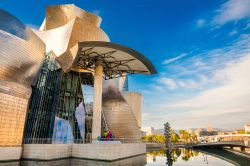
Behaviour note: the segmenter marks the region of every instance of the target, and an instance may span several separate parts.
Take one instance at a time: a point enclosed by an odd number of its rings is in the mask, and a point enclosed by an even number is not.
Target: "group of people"
[[[97,140],[100,141],[110,141],[114,140],[114,136],[111,131],[106,131],[100,136],[98,136]]]

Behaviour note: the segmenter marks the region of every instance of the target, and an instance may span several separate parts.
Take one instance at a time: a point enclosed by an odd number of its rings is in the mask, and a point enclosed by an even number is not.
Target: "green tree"
[[[180,136],[173,131],[175,130],[171,130],[171,142],[179,142],[180,138]]]
[[[191,138],[189,133],[185,130],[179,130],[181,140],[185,142],[190,142]]]
[[[154,135],[149,135],[142,137],[142,139],[144,142],[153,143],[165,143],[165,136],[164,135],[152,134]]]

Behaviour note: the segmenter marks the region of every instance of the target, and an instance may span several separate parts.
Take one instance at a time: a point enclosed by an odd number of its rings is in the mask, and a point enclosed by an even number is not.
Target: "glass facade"
[[[36,85],[32,90],[32,95],[30,101],[27,119],[25,129],[24,143],[70,143],[68,142],[77,143],[83,143],[91,139],[92,116],[93,100],[93,77],[91,73],[80,73],[72,71],[64,73],[53,59],[50,59],[50,54],[48,54],[41,71]]]

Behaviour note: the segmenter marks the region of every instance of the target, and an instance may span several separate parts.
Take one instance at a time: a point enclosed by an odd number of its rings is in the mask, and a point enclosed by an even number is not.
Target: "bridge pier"
[[[245,152],[245,147],[241,147],[241,151],[244,152]]]

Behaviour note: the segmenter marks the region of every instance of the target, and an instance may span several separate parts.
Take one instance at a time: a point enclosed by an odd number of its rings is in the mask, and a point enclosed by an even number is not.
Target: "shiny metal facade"
[[[139,128],[141,128],[142,121],[142,117],[143,101],[143,96],[140,94],[136,92],[123,91],[122,94],[123,97],[131,108],[135,117]]]
[[[35,83],[42,63],[44,59],[45,51],[45,45],[35,33],[19,21],[18,19],[4,11],[0,10],[0,20],[1,24],[0,29],[0,130],[0,146],[21,146],[28,101],[31,93],[31,86]]]
[[[112,43],[106,33],[100,28],[101,18],[85,11],[73,5],[60,5],[47,7],[46,12],[46,17],[39,30],[30,29],[15,17],[4,11],[0,10],[0,130],[0,146],[21,146],[23,137],[23,133],[28,104],[32,91],[31,86],[35,85],[45,59],[45,55],[52,54],[54,59],[59,63],[61,71],[66,73],[71,71],[94,73],[91,69],[95,67],[96,62],[101,60],[103,65],[103,77],[109,79],[116,77],[120,77],[129,74],[135,74],[139,73],[148,74],[153,74],[157,72],[154,67],[148,59],[139,53],[127,47]],[[139,115],[140,111],[133,111],[133,106],[126,102],[119,92],[121,99],[111,99],[103,94],[104,113],[108,123],[108,127],[113,130],[117,138],[129,138],[140,139],[140,134],[139,127],[141,122]],[[92,51],[88,53],[88,58],[83,57],[83,53],[88,49]],[[139,103],[136,109],[140,109],[141,99],[137,97]],[[92,55],[98,55],[96,58]]]
[[[133,105],[129,105],[132,103],[126,101],[126,97],[124,97],[119,89],[119,80],[117,79],[111,79],[113,80],[108,80],[104,81],[103,94],[103,112],[107,122],[108,129],[114,133],[116,139],[124,139],[124,142],[129,141],[127,140],[134,141],[140,141],[141,136],[140,133],[140,118],[141,117],[136,114],[141,112],[141,107],[137,107],[135,111],[132,109],[134,109]],[[140,101],[141,100],[136,100],[135,103]],[[139,106],[142,103],[138,103]],[[126,92],[129,93],[131,92]]]
[[[63,56],[72,50],[72,47],[76,46],[79,42],[88,41],[110,41],[108,37],[104,31],[99,27],[101,22],[101,18],[93,14],[87,12],[79,8],[72,4],[73,5],[65,5],[53,6],[47,7],[46,12],[46,17],[42,25],[39,30],[35,30],[35,33],[43,40],[46,45],[46,52],[53,51],[57,57]],[[64,66],[64,63],[68,63],[68,60],[74,59],[77,50],[74,52],[72,52],[72,56],[70,56],[63,61],[59,62],[61,66]]]

